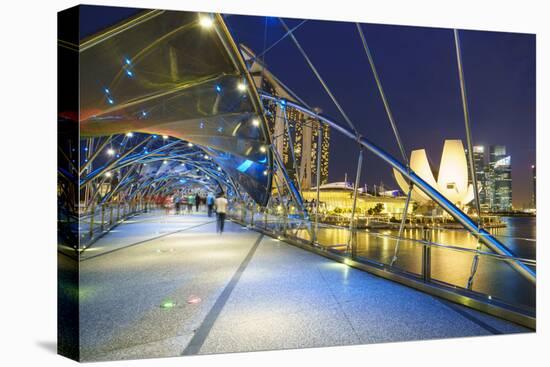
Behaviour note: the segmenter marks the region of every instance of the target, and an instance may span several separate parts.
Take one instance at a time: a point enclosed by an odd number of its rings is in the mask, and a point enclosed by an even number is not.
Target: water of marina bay
[[[480,256],[479,262],[472,289],[510,304],[531,309],[535,309],[535,285],[523,277],[507,263],[492,257]],[[536,256],[536,217],[501,217],[506,224],[505,228],[492,229],[489,231],[517,257],[535,260]],[[470,274],[474,254],[443,248],[432,247],[431,252],[431,278],[457,287],[465,288]],[[375,236],[372,231],[359,231],[357,237],[357,256],[389,265],[394,254],[396,240],[385,236]],[[399,245],[398,257],[394,265],[408,272],[418,275],[422,274],[422,246],[418,242],[402,240]],[[477,240],[465,230],[430,230],[431,240],[436,243],[472,249],[477,249]],[[346,244],[349,237],[348,229],[337,229],[333,227],[320,229],[318,239],[320,244],[329,247],[339,244]],[[423,234],[421,229],[406,229],[402,236],[413,239],[423,239]],[[380,230],[379,233],[397,236],[398,230]],[[481,251],[492,252],[487,247],[481,246]]]

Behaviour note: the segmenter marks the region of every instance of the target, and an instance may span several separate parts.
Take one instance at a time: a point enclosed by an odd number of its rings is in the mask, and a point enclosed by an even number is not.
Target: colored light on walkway
[[[191,296],[187,301],[188,304],[197,304],[201,302],[202,301],[201,298],[200,298],[196,296]]]
[[[175,307],[176,303],[172,301],[168,300],[170,301],[166,301],[162,303],[161,303],[160,307],[163,308],[167,309]]]

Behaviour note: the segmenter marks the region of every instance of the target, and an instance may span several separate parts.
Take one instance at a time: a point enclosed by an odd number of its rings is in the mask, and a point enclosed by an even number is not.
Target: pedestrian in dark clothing
[[[195,202],[196,212],[200,211],[199,210],[199,206],[200,206],[201,199],[198,193],[197,193],[195,197]]]

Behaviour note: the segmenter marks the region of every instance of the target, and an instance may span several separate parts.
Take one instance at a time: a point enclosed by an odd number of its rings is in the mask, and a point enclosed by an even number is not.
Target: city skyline
[[[470,46],[482,44],[476,31],[463,50],[462,31],[264,17],[242,17],[215,13],[153,9],[145,10],[85,5],[58,12],[57,75],[57,347],[59,355],[86,362],[351,345],[529,332],[537,330],[537,211],[511,212],[513,172],[522,143],[534,145],[529,122],[510,124],[529,115],[532,87],[524,84],[530,68],[519,70],[516,81],[496,71],[505,61],[487,59],[486,48],[503,42],[502,51],[515,45],[500,35],[476,54]],[[489,213],[481,211],[477,200],[476,177]],[[536,186],[535,163],[530,161],[529,187]],[[463,51],[477,59],[463,64]],[[465,81],[474,80],[474,88],[466,94]],[[520,129],[511,135],[502,136],[510,126]],[[138,307],[119,307],[122,294],[127,303]]]
[[[362,23],[367,38],[407,154],[422,146],[435,153],[430,158],[437,167],[445,139],[460,139],[466,142],[452,29]],[[536,164],[535,123],[535,35],[519,33],[461,30],[463,60],[474,145],[505,145],[513,159],[513,205],[520,208],[531,203],[532,189],[531,165]],[[365,56],[361,49],[354,23],[349,22],[285,19],[290,28],[298,27],[295,33],[352,120],[357,125],[359,132],[396,157],[400,155]],[[342,117],[289,39],[281,39],[286,33],[276,17],[223,15],[236,42],[247,45],[257,54],[270,47],[260,58],[267,67],[310,105],[320,108],[323,113],[344,124]],[[331,137],[329,182],[342,181],[346,173],[354,178],[356,163],[347,158],[357,154],[358,147],[349,144],[341,134],[335,132]],[[105,7],[87,10],[98,17],[91,16],[80,20],[80,38],[90,36],[99,30],[138,13],[139,9]],[[365,156],[361,184],[376,185],[382,182],[389,187],[397,187],[391,172],[382,161],[367,153]]]
[[[445,139],[460,139],[466,141],[452,29],[371,24],[366,23],[362,25],[407,153],[422,146],[434,153],[433,164],[439,166],[438,159]],[[535,35],[515,33],[461,30],[463,60],[474,145],[505,145],[513,159],[513,175],[514,206],[520,207],[531,202],[531,165],[536,164],[535,143]],[[361,42],[353,23],[310,20],[303,24],[301,19],[285,19],[290,29],[300,26],[294,33],[360,132],[396,157],[400,156],[365,55],[359,47]],[[287,36],[262,57],[269,69],[310,105],[320,107],[325,114],[334,118],[344,125],[344,120]],[[225,18],[237,42],[245,44],[257,53],[281,39],[285,32],[277,18],[232,15]],[[331,166],[328,181],[343,181],[345,173],[354,178],[356,163],[346,158],[356,154],[358,149],[348,143],[341,134],[336,133],[331,135]],[[383,182],[388,186],[397,187],[389,169],[380,160],[366,153],[361,183],[371,185]]]

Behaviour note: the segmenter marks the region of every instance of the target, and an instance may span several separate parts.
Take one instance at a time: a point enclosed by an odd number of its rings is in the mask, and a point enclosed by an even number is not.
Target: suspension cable
[[[355,134],[356,138],[361,137],[354,125],[349,118],[330,90],[325,82],[300,44],[292,32],[289,35],[300,52],[305,59],[309,66],[312,70],[333,102],[336,106],[343,117]],[[278,18],[287,32],[290,30],[282,18]]]
[[[296,26],[286,32],[283,36],[266,48],[265,45],[265,38],[264,41],[264,50],[259,54],[253,57],[252,60],[254,61],[262,57],[273,48],[301,26],[308,21],[304,20]]]
[[[361,39],[364,50],[369,61],[370,66],[376,82],[380,95],[383,102],[386,113],[394,134],[405,163],[409,166],[409,162],[403,145],[392,113],[381,83],[380,79],[375,66],[372,55],[369,48],[365,37],[362,29],[359,23],[356,23],[357,30]]]
[[[468,157],[470,172],[472,179],[475,202],[478,215],[478,227],[481,227],[482,220],[481,219],[481,213],[477,181],[475,170],[473,155],[472,138],[470,127],[470,121],[467,102],[466,89],[463,69],[459,35],[457,29],[454,29],[454,36],[459,78],[460,82],[462,103],[464,118],[468,151]]]

